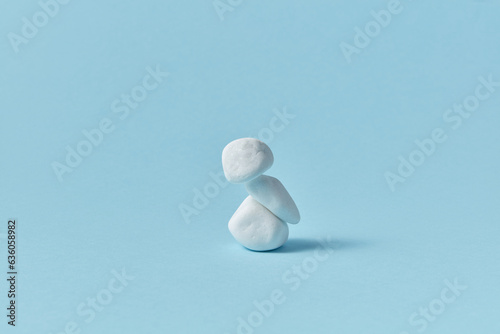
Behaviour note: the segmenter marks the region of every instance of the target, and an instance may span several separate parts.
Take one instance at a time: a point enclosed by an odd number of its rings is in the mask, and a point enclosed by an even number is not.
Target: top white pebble
[[[261,175],[273,165],[274,161],[274,156],[268,145],[261,141],[253,138],[241,138],[230,143],[224,148],[222,156],[222,162],[225,175],[229,182],[234,183],[245,183]]]

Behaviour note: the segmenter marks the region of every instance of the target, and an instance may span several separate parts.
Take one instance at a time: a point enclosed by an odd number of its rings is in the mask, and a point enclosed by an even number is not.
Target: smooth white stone
[[[280,247],[288,240],[289,232],[288,225],[275,216],[271,212],[250,196],[244,200],[229,222],[228,227],[232,235],[240,244],[249,249],[256,251],[269,251]]]
[[[222,162],[225,175],[229,182],[234,183],[245,183],[259,176],[269,169],[274,164],[274,156],[268,145],[259,140],[252,138],[242,138],[229,143],[224,149],[222,155]]]
[[[255,179],[245,184],[248,193],[257,201],[279,218],[284,221],[291,224],[298,224],[301,218],[299,211],[294,201],[282,183],[276,178],[265,175],[261,175]]]

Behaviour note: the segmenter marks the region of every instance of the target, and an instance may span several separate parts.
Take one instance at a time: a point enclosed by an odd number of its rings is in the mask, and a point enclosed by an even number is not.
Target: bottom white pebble
[[[243,201],[229,222],[228,227],[231,233],[236,240],[245,247],[251,250],[258,251],[269,251],[281,247],[288,239],[289,233],[289,229],[287,224],[278,218],[266,208],[250,196]]]

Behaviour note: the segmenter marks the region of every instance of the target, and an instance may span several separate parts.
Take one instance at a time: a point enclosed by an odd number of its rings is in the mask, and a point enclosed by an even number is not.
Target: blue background
[[[71,1],[15,53],[7,34],[20,34],[24,17],[31,18],[40,8],[36,0],[17,2],[1,0],[0,150],[0,233],[5,234],[8,218],[18,219],[18,316],[16,329],[6,324],[7,281],[0,282],[1,333],[61,333],[68,322],[76,322],[83,333],[237,333],[238,317],[247,318],[255,309],[253,301],[267,299],[276,288],[287,297],[254,333],[416,333],[422,328],[410,325],[408,317],[440,296],[446,280],[457,280],[468,289],[424,330],[428,333],[498,333],[500,302],[499,190],[500,88],[455,130],[442,119],[446,110],[473,93],[481,76],[500,80],[500,7],[497,1],[402,1],[402,11],[348,63],[339,46],[342,41],[353,45],[354,29],[372,20],[370,11],[386,9],[388,1],[245,1],[219,17],[211,1]],[[212,181],[209,173],[221,171],[220,155],[225,144],[240,137],[257,136],[284,107],[296,117],[268,143],[275,154],[275,164],[268,174],[280,178],[295,199],[304,220],[290,229],[290,240],[281,250],[268,253],[249,252],[236,243],[227,229],[228,221],[246,195],[242,185],[227,185],[186,223],[179,205],[193,205],[194,189],[202,189]],[[74,148],[84,137],[81,131],[96,128],[104,117],[112,120],[115,128],[75,170],[59,181],[50,165],[55,161],[64,163],[67,145]],[[397,171],[399,155],[406,157],[417,148],[414,141],[428,138],[434,128],[442,128],[448,136],[415,172],[392,192],[383,174]],[[171,73],[124,121],[110,108],[113,101],[142,82],[148,66]],[[98,294],[122,267],[134,279],[89,323],[76,313],[79,304]],[[290,268],[313,256],[319,240],[329,237],[334,252],[294,292],[281,278]],[[0,238],[1,273],[7,272],[5,239]]]

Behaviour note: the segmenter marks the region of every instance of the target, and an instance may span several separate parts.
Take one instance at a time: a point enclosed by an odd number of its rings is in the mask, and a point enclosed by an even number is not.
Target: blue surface
[[[0,282],[1,333],[9,333],[277,333],[497,333],[500,294],[499,197],[500,87],[480,87],[482,80],[500,81],[499,4],[495,1],[401,1],[389,23],[365,46],[346,58],[342,50],[343,42],[355,47],[355,30],[374,20],[370,12],[389,9],[391,1],[244,1],[219,17],[211,1],[73,1],[62,6],[44,25],[23,42],[12,42],[12,33],[22,37],[23,17],[30,19],[41,9],[36,0],[17,2],[0,0],[1,96],[0,233],[6,234],[8,218],[18,219],[18,289],[16,329],[6,324],[7,280]],[[290,240],[281,250],[268,253],[249,252],[234,242],[226,227],[229,219],[246,195],[243,185],[214,185],[210,173],[219,173],[222,148],[233,139],[261,134],[275,153],[275,166],[267,173],[282,180],[297,203],[304,219],[298,226],[290,226]],[[74,150],[85,137],[81,131],[98,128],[103,119],[107,130],[98,146],[60,181],[53,169],[54,162],[66,164],[67,145]],[[418,147],[414,140],[430,139],[435,128],[446,139],[436,145],[424,162],[392,189],[386,179],[387,171],[396,174],[401,156],[407,160]],[[473,103],[476,92],[484,98],[469,118],[447,110],[455,104]],[[149,94],[135,109],[120,101],[122,94]],[[0,240],[1,278],[7,271],[5,234]],[[196,191],[207,187],[212,197],[193,206]],[[285,126],[274,120],[276,110],[293,114]],[[260,311],[254,303],[274,299],[278,304]],[[157,68],[168,76],[145,77]],[[128,278],[121,282],[115,278],[124,269]],[[137,88],[144,80],[150,91]],[[192,214],[182,217],[188,205]],[[359,46],[368,41],[357,36]],[[296,271],[303,265],[310,273]],[[447,287],[458,283],[459,291]]]

